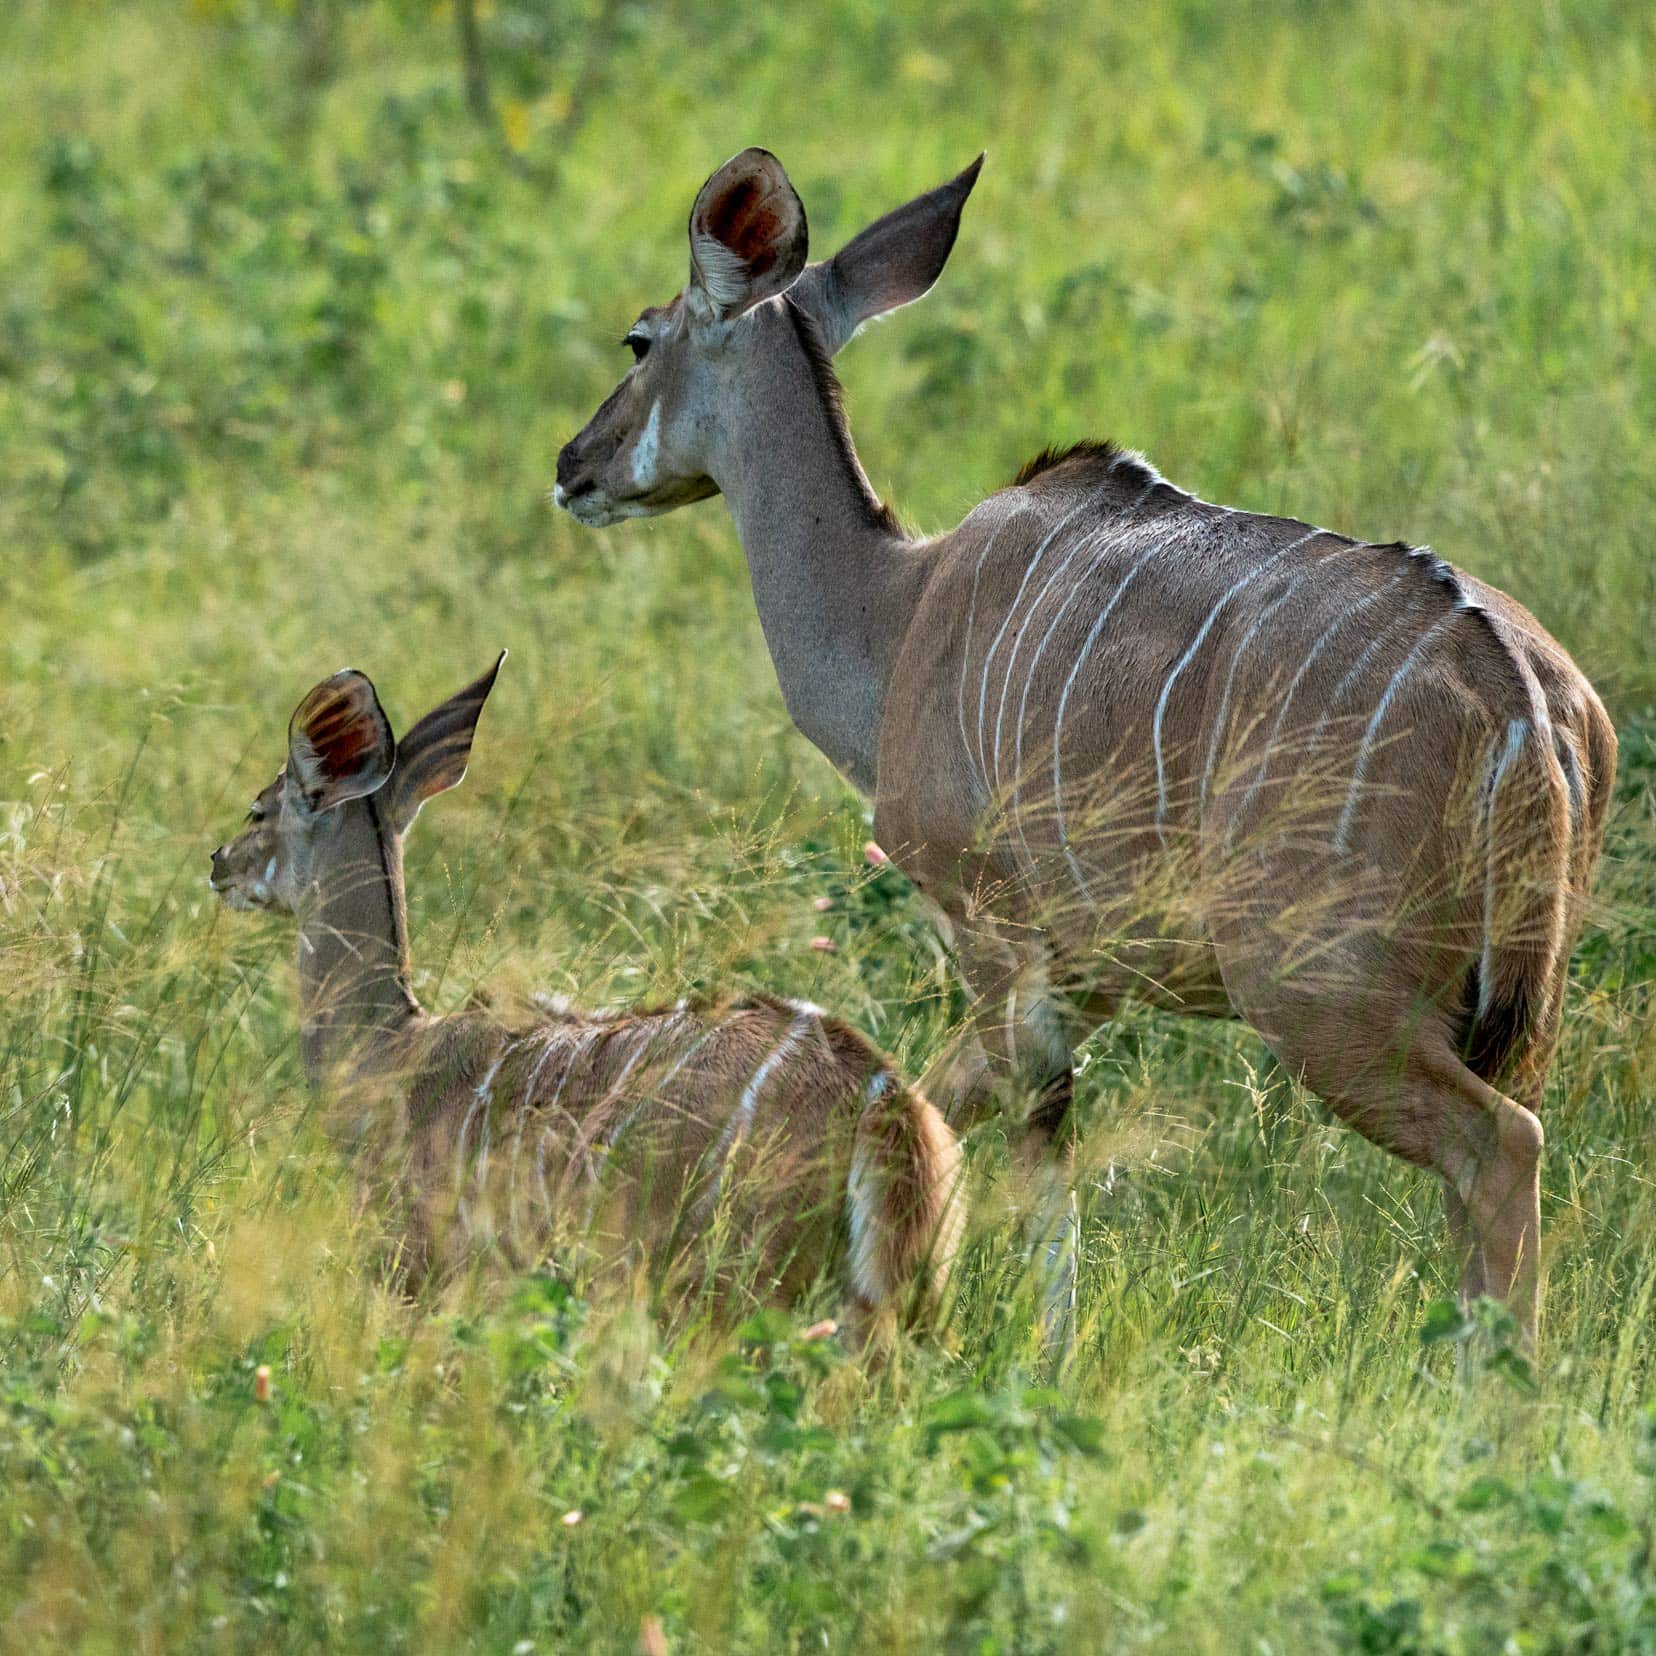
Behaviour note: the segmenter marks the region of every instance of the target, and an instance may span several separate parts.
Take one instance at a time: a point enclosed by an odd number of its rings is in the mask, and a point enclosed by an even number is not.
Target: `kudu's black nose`
[[[581,456],[575,440],[570,440],[559,453],[556,466],[556,483],[566,498],[572,498],[591,491],[595,485],[593,478],[580,476]]]

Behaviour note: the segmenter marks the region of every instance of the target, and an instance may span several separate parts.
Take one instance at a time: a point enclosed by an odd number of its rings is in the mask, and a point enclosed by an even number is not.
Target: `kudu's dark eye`
[[[624,338],[623,344],[632,350],[635,361],[642,361],[650,347],[650,337],[640,332],[632,331]]]

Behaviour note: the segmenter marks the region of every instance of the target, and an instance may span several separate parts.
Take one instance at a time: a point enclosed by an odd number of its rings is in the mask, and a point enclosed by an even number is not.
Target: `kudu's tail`
[[[951,1271],[964,1228],[963,1166],[959,1142],[931,1101],[882,1063],[869,1080],[856,1129],[846,1197],[851,1231],[850,1270],[855,1296],[867,1312],[911,1324],[936,1320],[944,1305]]]
[[[1506,1090],[1513,1077],[1544,1062],[1557,1028],[1571,918],[1575,908],[1572,877],[1578,862],[1572,838],[1590,830],[1583,818],[1581,778],[1570,775],[1529,719],[1511,719],[1494,755],[1485,788],[1481,817],[1484,839],[1483,944],[1474,975],[1475,995],[1464,1051],[1466,1065],[1491,1085]]]

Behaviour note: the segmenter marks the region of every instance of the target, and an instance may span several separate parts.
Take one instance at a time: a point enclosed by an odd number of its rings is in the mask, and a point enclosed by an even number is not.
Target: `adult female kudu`
[[[654,1276],[699,1282],[735,1264],[759,1289],[785,1295],[812,1282],[832,1255],[842,1212],[850,1227],[845,1306],[859,1334],[938,1307],[962,1228],[959,1145],[935,1108],[861,1035],[815,1006],[758,995],[714,1005],[585,1013],[561,1007],[527,1023],[508,1023],[484,1009],[430,1017],[410,991],[401,843],[425,800],[461,782],[496,667],[426,716],[396,743],[370,680],[347,670],[314,687],[293,715],[286,768],[257,796],[242,834],[213,853],[211,883],[231,908],[279,908],[297,916],[303,1056],[310,1081],[340,1094],[333,1113],[357,1143],[362,1186],[404,1218],[397,1247],[415,1277],[483,1242],[526,1261],[563,1239],[604,1263],[633,1265],[639,1241],[652,1244]],[[703,1246],[711,1233],[722,1241],[718,1260]]]
[[[1051,1140],[1068,1111],[1073,1040],[1132,995],[1197,1015],[1242,1015],[1341,1117],[1378,1144],[1441,1175],[1468,1292],[1504,1296],[1532,1335],[1538,1307],[1540,1096],[1555,1041],[1569,955],[1612,792],[1616,738],[1597,696],[1563,650],[1518,603],[1419,548],[1370,544],[1295,521],[1208,504],[1169,484],[1138,456],[1102,444],[1043,454],[944,536],[911,539],[873,493],[854,455],[829,360],[866,320],[923,296],[941,272],[981,163],[872,224],[830,260],[808,265],[805,212],[778,160],[750,148],[710,177],[690,214],[690,282],[669,305],[644,311],[625,338],[636,364],[558,460],[555,501],[595,526],[724,493],[748,560],[758,611],[789,710],[801,731],[875,801],[877,838],[947,920],[975,1006],[975,1040],[952,1060],[944,1103],[1007,1076],[1031,1099],[1030,1138]]]

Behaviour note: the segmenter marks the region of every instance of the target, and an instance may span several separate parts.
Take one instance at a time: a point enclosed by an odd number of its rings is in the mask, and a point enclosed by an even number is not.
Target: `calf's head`
[[[506,654],[485,674],[420,720],[398,744],[371,681],[360,671],[346,669],[317,684],[300,703],[290,722],[286,765],[254,800],[241,833],[211,853],[210,885],[230,908],[294,911],[328,881],[347,877],[347,868],[405,835],[426,799],[456,786],[465,775],[477,721]]]

